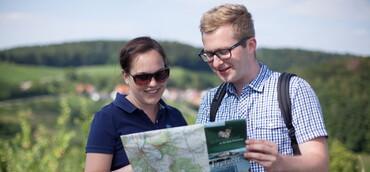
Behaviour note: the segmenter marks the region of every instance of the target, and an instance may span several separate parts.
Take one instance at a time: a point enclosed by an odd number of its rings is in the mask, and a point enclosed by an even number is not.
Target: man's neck
[[[232,83],[234,86],[237,92],[238,97],[240,97],[242,92],[243,87],[253,81],[258,75],[261,69],[261,67],[257,64],[254,69],[250,70],[251,72],[247,74],[245,78],[243,78],[244,80],[239,81],[241,82],[234,82]]]

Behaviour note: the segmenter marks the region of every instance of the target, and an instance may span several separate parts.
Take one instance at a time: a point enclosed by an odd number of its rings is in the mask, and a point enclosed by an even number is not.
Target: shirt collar
[[[265,65],[261,62],[258,63],[258,64],[261,68],[258,75],[249,83],[243,86],[242,90],[245,91],[249,88],[257,92],[263,92],[264,84],[268,78],[269,78],[272,73],[272,71],[268,69],[266,65]],[[227,90],[232,93],[235,93],[236,95],[236,91],[235,88],[231,85],[233,84],[228,84],[227,86]]]
[[[114,105],[120,108],[129,113],[133,113],[134,111],[138,109],[138,108],[129,101],[128,100],[126,97],[128,95],[124,95],[117,92],[115,100],[113,102]],[[167,105],[166,104],[161,98],[159,101],[159,110],[165,109]]]
[[[261,62],[258,63],[258,64],[261,68],[259,74],[248,84],[243,87],[249,87],[258,92],[262,92],[264,87],[264,85],[268,78],[271,76],[272,72],[272,71],[268,69],[266,65],[265,65]]]

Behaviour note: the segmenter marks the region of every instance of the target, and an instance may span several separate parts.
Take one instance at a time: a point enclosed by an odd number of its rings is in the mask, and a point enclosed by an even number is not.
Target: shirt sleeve
[[[292,109],[292,117],[293,121],[292,121],[294,128],[295,126],[297,142],[302,143],[321,136],[328,136],[328,134],[325,127],[324,120],[321,107],[317,96],[314,91],[311,87],[306,81],[302,79],[297,77],[292,77],[291,90],[295,90],[291,93]]]
[[[108,114],[101,110],[101,111],[97,112],[95,115],[90,127],[90,131],[87,142],[86,151],[87,152],[95,153],[99,153],[114,154],[116,140],[115,142],[115,131],[111,116],[111,115]]]
[[[112,154],[113,156],[111,170],[115,170],[125,166],[129,164],[129,161],[123,148],[123,146],[116,128],[115,120],[113,115],[109,106],[104,108],[100,111],[96,113],[90,127],[90,131],[86,147],[86,153],[97,153]]]

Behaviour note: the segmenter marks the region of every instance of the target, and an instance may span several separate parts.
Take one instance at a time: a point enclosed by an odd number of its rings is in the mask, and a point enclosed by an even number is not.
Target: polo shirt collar
[[[133,113],[134,111],[138,109],[138,108],[129,101],[128,100],[126,97],[128,95],[124,95],[117,92],[115,100],[113,102],[114,105],[120,108],[129,113]],[[167,106],[165,102],[161,99],[159,101],[160,106],[160,110],[165,109]]]

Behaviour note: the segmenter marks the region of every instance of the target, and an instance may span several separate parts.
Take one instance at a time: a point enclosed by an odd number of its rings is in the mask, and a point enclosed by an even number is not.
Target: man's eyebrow
[[[209,53],[213,53],[220,50],[225,50],[230,48],[219,48],[217,49],[212,51],[203,49],[203,52]]]

